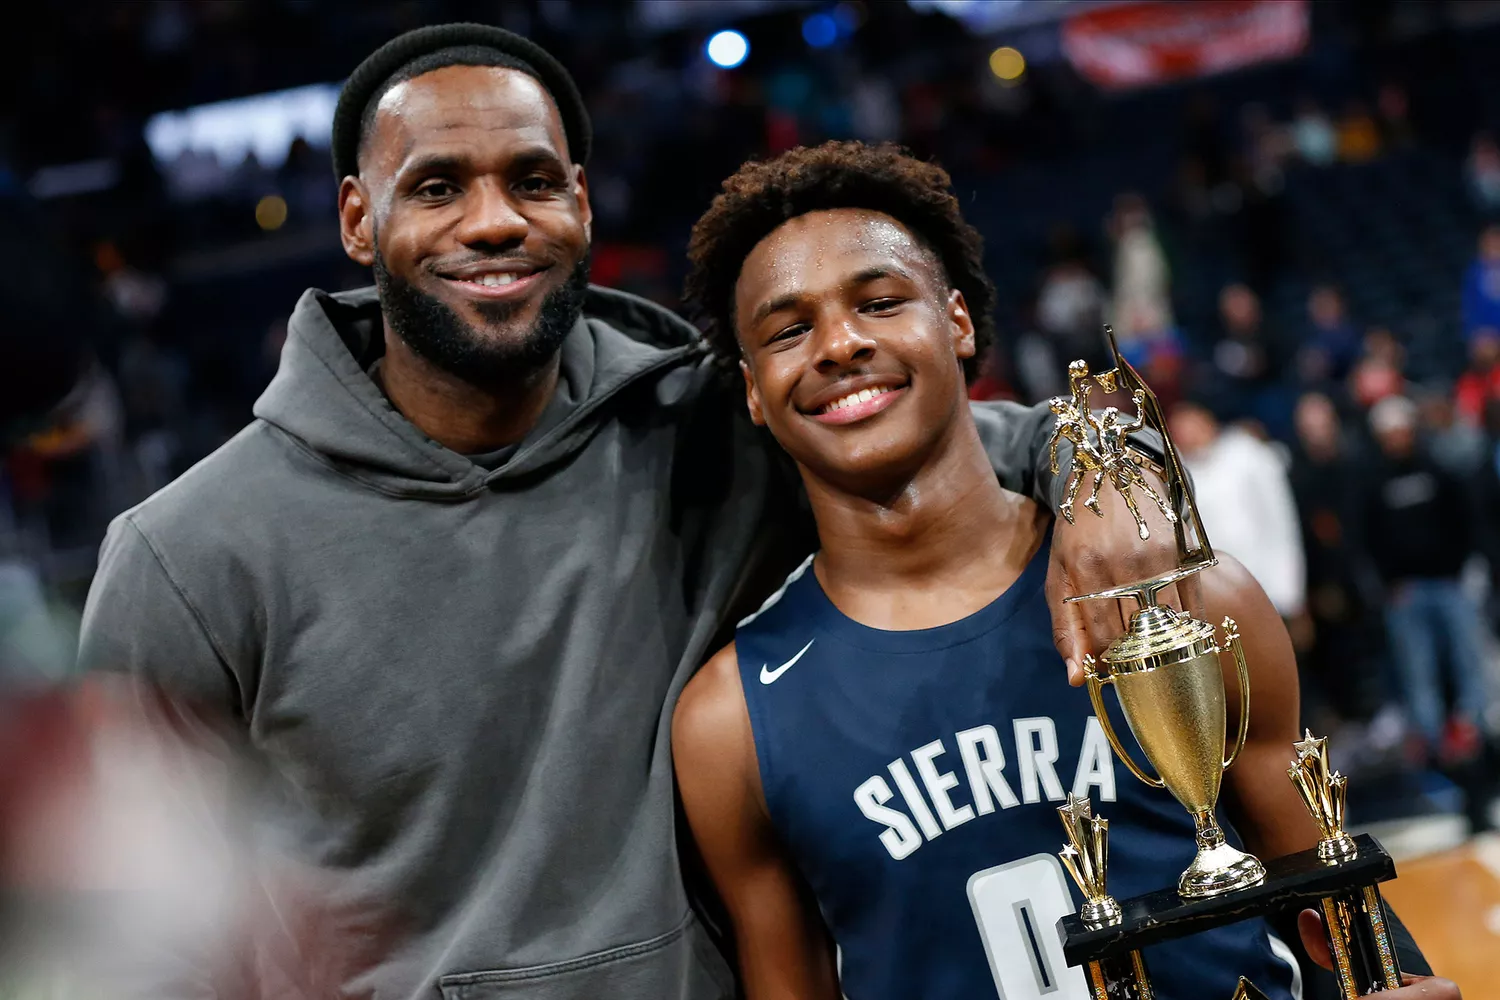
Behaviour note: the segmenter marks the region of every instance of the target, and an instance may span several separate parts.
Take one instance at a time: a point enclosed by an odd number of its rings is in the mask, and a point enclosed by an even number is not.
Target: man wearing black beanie
[[[84,663],[131,673],[170,693],[176,719],[222,720],[273,767],[317,820],[304,846],[314,863],[342,875],[339,898],[384,906],[394,942],[319,977],[359,996],[703,999],[732,996],[735,986],[688,894],[678,857],[668,723],[679,690],[734,617],[807,552],[793,493],[689,324],[649,302],[589,285],[588,117],[569,74],[539,46],[495,27],[445,24],[408,33],[382,47],[349,77],[336,114],[334,142],[343,248],[373,270],[377,288],[336,295],[309,290],[296,306],[279,370],[243,433],[112,525],[84,617]],[[1048,412],[1001,404],[977,412],[994,465],[1008,489],[1056,500],[1045,469]],[[1142,574],[1139,549],[1117,557],[1082,550],[1132,536],[1122,518],[1075,535],[1059,527],[1052,568],[1059,595]],[[1082,657],[1083,625],[1059,639],[1069,657]],[[1069,575],[1089,555],[1112,579]]]

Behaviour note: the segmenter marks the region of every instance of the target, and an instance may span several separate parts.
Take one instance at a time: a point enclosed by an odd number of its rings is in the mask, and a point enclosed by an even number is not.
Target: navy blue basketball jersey
[[[1049,550],[1045,543],[1013,586],[982,610],[950,625],[912,632],[864,627],[836,610],[806,562],[761,610],[738,625],[736,647],[764,792],[772,821],[813,892],[838,947],[841,979],[847,1000],[1032,1000],[1090,1000],[1082,970],[1065,966],[1056,923],[1081,900],[1056,857],[1065,839],[1056,809],[1070,793],[1092,797],[1095,813],[1109,819],[1109,889],[1119,899],[1173,885],[1194,854],[1193,825],[1186,811],[1165,791],[1147,787],[1116,762],[1085,692],[1071,687],[1053,641],[1043,589]],[[1145,956],[1161,1000],[1229,1000],[1241,974],[1278,1000],[1301,993],[1291,953],[1256,919],[1148,949]]]

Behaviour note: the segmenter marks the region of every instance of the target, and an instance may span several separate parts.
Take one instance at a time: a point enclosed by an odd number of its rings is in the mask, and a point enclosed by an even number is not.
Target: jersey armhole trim
[[[789,587],[803,576],[810,567],[817,553],[814,551],[789,575],[779,588],[770,595],[758,609],[738,622],[736,628],[742,628],[753,622],[761,615],[778,603],[785,594]]]

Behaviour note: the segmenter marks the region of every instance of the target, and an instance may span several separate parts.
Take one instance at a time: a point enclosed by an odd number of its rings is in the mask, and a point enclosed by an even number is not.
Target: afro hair
[[[887,214],[907,228],[936,256],[949,283],[963,295],[975,328],[976,356],[965,363],[965,373],[972,377],[993,335],[994,288],[982,266],[982,236],[963,219],[947,173],[940,166],[918,160],[892,144],[871,145],[850,141],[831,141],[815,147],[800,147],[766,161],[748,162],[724,182],[722,190],[694,226],[689,243],[690,268],[683,293],[691,315],[703,327],[709,347],[728,365],[741,357],[733,317],[734,290],[745,258],[762,239],[788,220],[810,212],[840,208],[862,208]]]

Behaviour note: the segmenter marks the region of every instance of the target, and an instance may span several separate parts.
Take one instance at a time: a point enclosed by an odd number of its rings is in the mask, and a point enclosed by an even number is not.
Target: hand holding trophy
[[[1053,468],[1060,467],[1059,446],[1066,439],[1073,452],[1062,515],[1071,522],[1084,477],[1093,477],[1084,507],[1099,515],[1099,492],[1107,482],[1123,495],[1142,541],[1151,531],[1136,495],[1148,499],[1176,534],[1178,566],[1157,576],[1068,600],[1134,599],[1128,630],[1097,657],[1085,657],[1085,674],[1094,711],[1115,753],[1142,782],[1169,791],[1194,818],[1198,854],[1175,886],[1118,902],[1104,894],[1107,820],[1093,816],[1089,802],[1073,800],[1059,810],[1068,837],[1061,858],[1086,898],[1081,912],[1060,922],[1068,962],[1085,966],[1095,1000],[1145,1000],[1153,995],[1141,948],[1307,901],[1322,909],[1342,994],[1347,1000],[1402,984],[1376,883],[1395,877],[1391,857],[1368,835],[1351,839],[1343,830],[1345,779],[1327,765],[1326,742],[1306,734],[1288,773],[1324,835],[1318,847],[1266,863],[1228,844],[1214,814],[1223,776],[1245,744],[1250,712],[1250,674],[1234,621],[1224,619],[1222,643],[1213,625],[1159,603],[1161,589],[1216,564],[1185,474],[1155,396],[1120,354],[1106,326],[1117,368],[1096,376],[1079,360],[1068,367],[1072,398],[1056,397],[1049,406],[1058,419],[1052,442]],[[1136,762],[1111,724],[1103,692],[1113,686],[1127,725],[1155,775]],[[1232,655],[1240,694],[1235,740],[1226,756],[1227,701],[1221,655]],[[1112,407],[1096,413],[1088,404],[1093,389],[1130,391],[1137,413],[1128,417]],[[1163,445],[1160,465],[1130,443],[1128,434],[1144,427],[1158,432]],[[1242,978],[1236,998],[1264,995]],[[1149,469],[1164,485],[1160,493],[1146,474]]]

